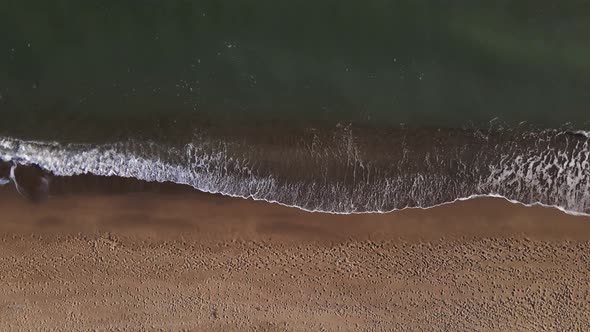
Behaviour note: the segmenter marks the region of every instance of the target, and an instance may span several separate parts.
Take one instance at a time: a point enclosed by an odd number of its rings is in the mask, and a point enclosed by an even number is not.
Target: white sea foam
[[[565,140],[562,147],[542,146],[546,142],[538,140],[539,147],[516,154],[514,150],[498,151],[498,156],[488,156],[494,163],[483,162],[485,173],[473,174],[482,170],[470,164],[479,160],[457,160],[458,168],[453,174],[411,173],[385,177],[369,182],[372,170],[371,161],[364,160],[353,138],[341,140],[342,162],[351,178],[352,188],[343,179],[326,177],[319,181],[307,182],[297,178],[284,180],[285,174],[263,173],[257,171],[257,160],[251,160],[246,156],[232,155],[226,144],[210,144],[204,140],[177,148],[166,147],[153,143],[121,143],[97,146],[86,144],[61,144],[53,142],[26,141],[3,137],[0,141],[0,159],[25,164],[34,164],[59,176],[71,176],[83,174],[126,177],[155,182],[170,182],[189,185],[201,191],[270,202],[301,209],[306,211],[339,214],[366,213],[383,213],[410,208],[428,208],[479,197],[498,197],[527,206],[537,205],[555,208],[572,215],[588,215],[590,211],[590,152],[587,140]],[[438,156],[424,159],[426,170],[432,170],[442,166]],[[320,158],[325,154],[312,143],[309,154]],[[404,151],[403,158],[412,158]]]
[[[573,133],[586,136],[588,138],[590,138],[590,131],[578,130],[576,131],[573,132]]]

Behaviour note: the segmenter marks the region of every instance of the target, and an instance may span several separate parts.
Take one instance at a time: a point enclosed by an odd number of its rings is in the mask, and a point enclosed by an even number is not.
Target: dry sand
[[[407,210],[389,214],[341,216],[314,214],[266,203],[201,194],[148,194],[59,196],[41,204],[31,204],[4,187],[0,199],[0,331],[38,330],[223,331],[534,331],[590,331],[590,218],[568,216],[554,209],[521,207],[498,199],[478,199],[426,210]]]

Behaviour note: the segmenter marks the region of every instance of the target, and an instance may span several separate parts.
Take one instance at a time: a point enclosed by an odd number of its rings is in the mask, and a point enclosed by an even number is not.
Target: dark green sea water
[[[497,195],[528,204],[541,203],[577,213],[590,213],[590,156],[588,134],[590,127],[590,1],[433,1],[415,0],[321,1],[243,0],[221,1],[1,0],[0,9],[0,158],[8,163],[35,164],[56,175],[67,176],[90,173],[188,184],[200,190],[273,201],[306,209],[341,213],[385,211],[406,207],[425,207],[475,195]]]
[[[174,127],[174,122],[265,123],[274,121],[303,124],[350,122],[374,126],[394,126],[403,123],[413,126],[460,127],[471,121],[479,126],[496,117],[507,123],[529,122],[553,129],[569,122],[578,128],[590,128],[590,3],[583,1],[496,1],[484,3],[469,1],[372,0],[366,1],[276,1],[261,0],[219,1],[115,1],[105,0],[71,1],[5,0],[0,3],[0,106],[3,119],[0,133],[29,135],[71,125],[71,130],[106,135],[134,130],[154,136],[157,126]]]

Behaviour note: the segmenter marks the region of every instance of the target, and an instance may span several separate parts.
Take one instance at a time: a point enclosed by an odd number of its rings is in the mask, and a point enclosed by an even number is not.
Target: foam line
[[[455,155],[434,155],[428,151],[415,160],[392,167],[374,167],[354,144],[353,138],[343,140],[339,138],[342,146],[328,146],[330,152],[340,159],[331,160],[342,173],[332,173],[323,163],[327,152],[312,151],[292,162],[312,163],[316,172],[329,175],[306,180],[299,174],[287,176],[282,168],[266,168],[265,160],[252,160],[259,155],[240,155],[227,148],[227,144],[211,145],[204,141],[174,148],[151,143],[117,143],[108,145],[66,144],[51,142],[28,141],[11,138],[0,138],[0,159],[21,164],[34,164],[58,176],[72,176],[84,174],[125,177],[154,182],[169,182],[191,186],[199,191],[274,203],[307,211],[336,214],[387,213],[411,208],[424,209],[480,197],[495,197],[526,206],[541,206],[555,208],[572,215],[590,216],[590,151],[586,140],[556,134],[535,136],[519,143],[494,144],[492,149],[488,151],[474,144],[460,144],[443,152],[461,152]],[[406,165],[418,164],[423,168],[411,169]],[[402,158],[413,158],[402,152]],[[468,150],[470,146],[475,146],[475,151]]]

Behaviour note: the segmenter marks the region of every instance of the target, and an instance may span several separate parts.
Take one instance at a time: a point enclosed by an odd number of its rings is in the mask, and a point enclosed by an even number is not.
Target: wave
[[[379,130],[339,126],[331,130],[309,129],[293,132],[275,131],[271,133],[224,133],[201,131],[184,144],[170,144],[129,140],[115,143],[95,144],[33,141],[8,137],[0,138],[0,159],[21,164],[33,164],[58,176],[72,176],[86,174],[132,178],[155,182],[170,182],[189,185],[201,191],[276,203],[315,212],[342,213],[381,213],[407,208],[426,208],[473,197],[492,196],[527,205],[539,205],[555,207],[572,214],[590,214],[590,137],[573,132],[554,130],[529,131],[520,129],[508,129],[483,131],[462,129],[409,129]]]

